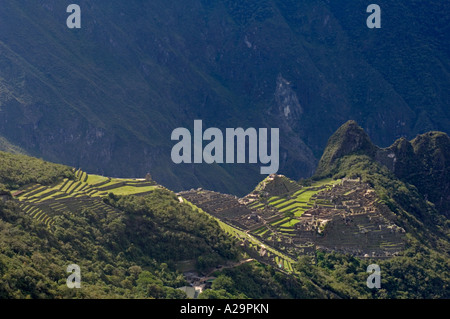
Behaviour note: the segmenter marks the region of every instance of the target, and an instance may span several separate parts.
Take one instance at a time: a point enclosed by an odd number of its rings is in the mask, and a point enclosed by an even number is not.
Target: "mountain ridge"
[[[256,168],[249,166],[177,166],[170,162],[170,132],[177,127],[190,127],[194,119],[202,118],[208,127],[279,127],[282,140],[280,173],[297,179],[311,176],[330,135],[349,118],[355,118],[377,144],[384,146],[403,136],[409,139],[422,132],[432,130],[448,131],[450,115],[448,109],[448,42],[446,35],[448,2],[436,1],[426,3],[401,1],[395,4],[381,0],[385,27],[377,31],[365,27],[367,2],[360,0],[341,5],[318,0],[306,3],[276,0],[239,2],[234,0],[153,1],[149,3],[135,0],[81,1],[82,29],[70,30],[65,25],[67,2],[52,0],[44,2],[4,1],[0,17],[0,135],[29,154],[101,175],[139,177],[153,171],[155,179],[171,189],[180,190],[192,187],[203,187],[240,195],[248,193],[261,178]],[[430,19],[422,18],[425,11]]]

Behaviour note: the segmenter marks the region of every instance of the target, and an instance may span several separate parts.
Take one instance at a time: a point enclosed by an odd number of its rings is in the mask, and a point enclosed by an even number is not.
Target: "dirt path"
[[[218,268],[214,269],[204,276],[200,282],[203,282],[209,278],[214,272],[218,271],[222,271],[222,270],[236,267],[240,266],[243,264],[253,261],[256,259],[250,258],[249,259],[243,260],[240,261],[228,266],[224,266],[222,265]]]

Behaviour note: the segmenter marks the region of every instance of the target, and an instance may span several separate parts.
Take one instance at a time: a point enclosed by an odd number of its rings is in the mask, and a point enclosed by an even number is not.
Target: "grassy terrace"
[[[113,193],[117,195],[129,195],[136,194],[136,186],[124,186],[120,187],[116,190]],[[151,192],[152,191],[157,188],[159,187],[155,185],[155,186],[140,187],[139,191],[143,193]]]
[[[261,209],[265,207],[265,205],[261,203],[258,204],[253,206],[251,206],[251,208],[256,209]]]
[[[270,227],[264,226],[253,231],[252,234],[260,239],[265,245],[275,238],[279,242],[281,237],[287,238],[295,236],[295,225],[299,222],[298,218],[302,216],[304,212],[310,209],[316,205],[327,207],[335,207],[330,202],[323,200],[317,200],[316,195],[323,190],[331,189],[335,184],[339,184],[341,180],[324,179],[313,183],[309,186],[302,187],[294,182],[282,177],[273,185],[268,184],[265,189],[260,189],[277,195],[264,198],[252,203],[251,209],[260,205],[267,205],[277,209],[280,213],[294,213],[294,218],[280,216],[281,217],[270,221]],[[283,190],[289,190],[283,194]]]
[[[312,207],[317,203],[313,196],[325,189],[330,189],[333,185],[341,182],[341,180],[323,179],[325,180],[318,181],[307,187],[300,188],[299,185],[293,187],[293,181],[284,182],[290,186],[287,188],[293,189],[294,191],[260,200],[252,203],[249,207],[252,208],[259,207],[259,205],[268,205],[273,207],[283,213],[294,212],[296,217],[300,217],[304,212]],[[331,207],[330,203],[320,202],[320,205]],[[286,188],[285,185],[282,186]]]
[[[275,222],[271,223],[272,226],[276,226],[281,225],[281,224],[289,221],[289,218],[287,217],[284,218]]]
[[[294,225],[300,222],[300,221],[296,219],[293,219],[285,223],[280,225],[280,227],[288,228],[291,227],[296,226]]]
[[[111,179],[110,178],[98,175],[88,175],[88,177],[86,183],[90,185],[94,185],[102,183],[107,181]]]
[[[254,253],[259,253],[261,246],[265,248],[269,257],[269,263],[274,266],[278,267],[284,271],[290,273],[294,272],[292,265],[296,262],[291,258],[267,244],[262,242],[250,234],[242,230],[228,224],[215,217],[210,215],[210,216],[216,220],[222,229],[230,235],[234,237],[238,240],[242,242],[247,242],[247,248],[254,250]],[[195,209],[205,214],[208,214],[200,208],[183,198],[184,203],[186,203]],[[255,231],[261,231],[261,235],[268,231],[268,230],[265,226]],[[264,263],[268,263],[267,261],[259,260]]]
[[[19,189],[18,195],[14,198],[21,202],[20,207],[24,213],[29,215],[37,221],[46,224],[49,228],[54,224],[53,217],[65,211],[81,212],[82,209],[90,209],[96,211],[109,211],[113,209],[103,203],[101,197],[111,193],[118,195],[143,195],[151,192],[159,187],[155,182],[151,181],[131,179],[118,179],[95,175],[90,175],[80,170],[75,172],[76,180],[64,179],[59,182],[49,186],[43,186],[39,184],[33,184]]]

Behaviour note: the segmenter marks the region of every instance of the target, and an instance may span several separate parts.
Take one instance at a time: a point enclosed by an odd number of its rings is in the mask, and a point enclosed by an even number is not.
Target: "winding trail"
[[[255,259],[254,258],[250,258],[248,259],[242,260],[233,264],[228,266],[224,266],[222,265],[218,268],[214,269],[205,275],[200,281],[201,282],[203,282],[209,279],[209,278],[214,272],[219,271],[226,269],[237,267],[250,262],[255,261]]]

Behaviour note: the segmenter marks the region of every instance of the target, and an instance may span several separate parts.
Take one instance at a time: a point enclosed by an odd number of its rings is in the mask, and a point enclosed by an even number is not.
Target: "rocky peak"
[[[386,166],[390,170],[395,173],[399,175],[403,175],[405,168],[409,167],[414,164],[415,160],[415,156],[413,148],[410,142],[404,138],[401,138],[396,141],[390,147],[378,150],[374,159],[381,164]]]
[[[337,130],[329,140],[316,172],[316,176],[324,176],[331,172],[337,160],[348,155],[365,155],[382,165],[386,166],[391,171],[401,180],[414,185],[427,199],[435,204],[438,211],[446,215],[450,215],[450,166],[449,162],[450,154],[450,139],[447,134],[440,132],[430,132],[419,135],[411,141],[401,138],[387,148],[380,148],[373,144],[363,129],[354,121],[348,121]]]
[[[373,144],[365,131],[354,121],[350,120],[340,127],[330,138],[317,168],[316,174],[320,174],[326,171],[338,159],[344,156],[354,154],[360,154],[367,155],[371,157],[375,155],[378,148]]]

